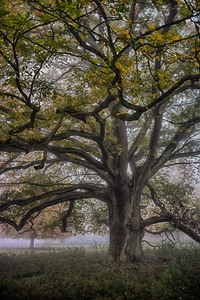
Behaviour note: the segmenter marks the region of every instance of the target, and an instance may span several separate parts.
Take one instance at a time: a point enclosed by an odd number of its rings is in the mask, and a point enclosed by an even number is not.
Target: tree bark
[[[127,233],[126,222],[126,218],[125,207],[121,205],[114,203],[110,209],[109,207],[109,219],[110,235],[110,239],[108,255],[108,259],[112,261],[124,261],[125,259],[125,255],[126,237]]]
[[[140,207],[138,199],[135,197],[128,198],[125,192],[127,189],[118,186],[118,197],[113,198],[109,208],[110,239],[108,255],[108,259],[112,261],[121,262],[137,262],[143,259],[142,241],[143,235],[143,229],[141,225]],[[119,189],[121,191],[119,194]]]
[[[134,203],[133,208],[133,212],[128,225],[127,226],[127,235],[126,250],[125,255],[126,253],[126,259],[130,262],[137,262],[142,260],[144,256],[142,246],[142,239],[144,234],[141,225],[140,207],[138,203]]]

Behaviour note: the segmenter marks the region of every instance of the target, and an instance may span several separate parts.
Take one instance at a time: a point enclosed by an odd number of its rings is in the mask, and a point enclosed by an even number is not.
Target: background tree
[[[27,198],[21,197],[3,202],[0,207],[1,214],[0,221],[20,230],[33,215],[50,206],[71,201],[81,201],[94,198],[104,202],[108,206],[110,235],[109,256],[114,261],[126,260],[133,261],[143,258],[142,239],[145,227],[162,222],[170,222],[196,240],[200,241],[198,215],[194,226],[178,216],[164,204],[169,198],[159,197],[153,182],[162,175],[164,168],[174,165],[185,164],[190,168],[194,166],[198,168],[200,151],[199,136],[200,111],[198,90],[199,70],[199,10],[193,2],[171,0],[167,1],[79,1],[17,0],[10,3],[3,1],[1,5],[0,37],[1,49],[1,128],[0,149],[3,155],[7,153],[14,155],[3,163],[2,173],[18,169],[18,181],[25,169],[31,168],[39,173],[44,168],[54,165],[63,173],[71,176],[71,182],[63,187],[51,187],[48,192],[43,192]],[[142,217],[142,196],[147,188],[154,204],[160,212],[146,218]],[[8,217],[8,211],[18,207],[24,212],[21,220],[16,220],[15,216]],[[31,152],[31,161],[27,162],[26,158]],[[81,173],[87,174],[82,179]]]

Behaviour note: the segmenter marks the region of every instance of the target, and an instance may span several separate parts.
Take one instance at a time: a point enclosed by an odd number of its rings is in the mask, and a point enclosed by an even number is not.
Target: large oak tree
[[[46,192],[35,194],[31,197],[2,197],[0,221],[12,226],[19,231],[30,218],[47,207],[64,202],[82,201],[84,199],[97,199],[103,201],[108,206],[110,235],[109,256],[114,261],[124,260],[133,261],[143,258],[142,239],[145,227],[162,222],[169,222],[199,242],[199,217],[195,211],[190,212],[190,219],[174,211],[173,207],[180,206],[180,211],[184,207],[177,193],[175,204],[168,197],[157,190],[158,182],[166,167],[184,165],[198,168],[200,151],[199,134],[200,115],[199,94],[199,20],[198,1],[171,0],[147,1],[100,1],[74,0],[70,1],[54,0],[15,0],[10,3],[1,0],[0,13],[0,62],[1,66],[0,101],[1,120],[0,148],[2,160],[1,167],[2,180],[15,173],[15,182],[19,184],[29,168],[33,172],[47,172],[53,167],[65,176],[71,176],[64,186],[54,185]],[[155,208],[153,215],[144,218],[142,200],[145,194],[149,196]],[[23,213],[22,219],[9,213],[20,209]]]

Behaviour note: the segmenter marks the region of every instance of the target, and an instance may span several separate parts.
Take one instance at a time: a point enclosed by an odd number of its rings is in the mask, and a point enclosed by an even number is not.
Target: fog
[[[109,236],[102,236],[91,234],[87,234],[85,235],[81,235],[73,236],[65,238],[58,238],[38,239],[36,238],[34,242],[34,246],[35,248],[40,247],[65,247],[84,246],[105,245],[107,245],[109,240]],[[30,239],[25,239],[21,238],[17,239],[3,237],[1,238],[0,239],[0,248],[16,248],[20,247],[24,248],[28,248],[30,243]]]
[[[109,236],[107,235],[102,236],[93,234],[87,234],[83,235],[79,235],[63,238],[35,239],[34,244],[34,248],[61,247],[78,247],[85,246],[108,245],[109,241]],[[173,242],[180,243],[196,243],[185,234],[179,231],[176,231],[172,234],[164,234],[155,236],[150,234],[145,235],[144,239],[144,243],[149,243],[155,245],[161,243]],[[0,237],[0,248],[28,248],[30,244],[30,240],[21,238],[16,239],[5,237]]]

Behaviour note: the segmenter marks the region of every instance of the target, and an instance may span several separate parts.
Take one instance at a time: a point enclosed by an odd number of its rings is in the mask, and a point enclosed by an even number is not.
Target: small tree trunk
[[[30,235],[30,241],[29,248],[32,249],[34,248],[34,243],[35,239],[37,236],[35,232],[31,232]]]

